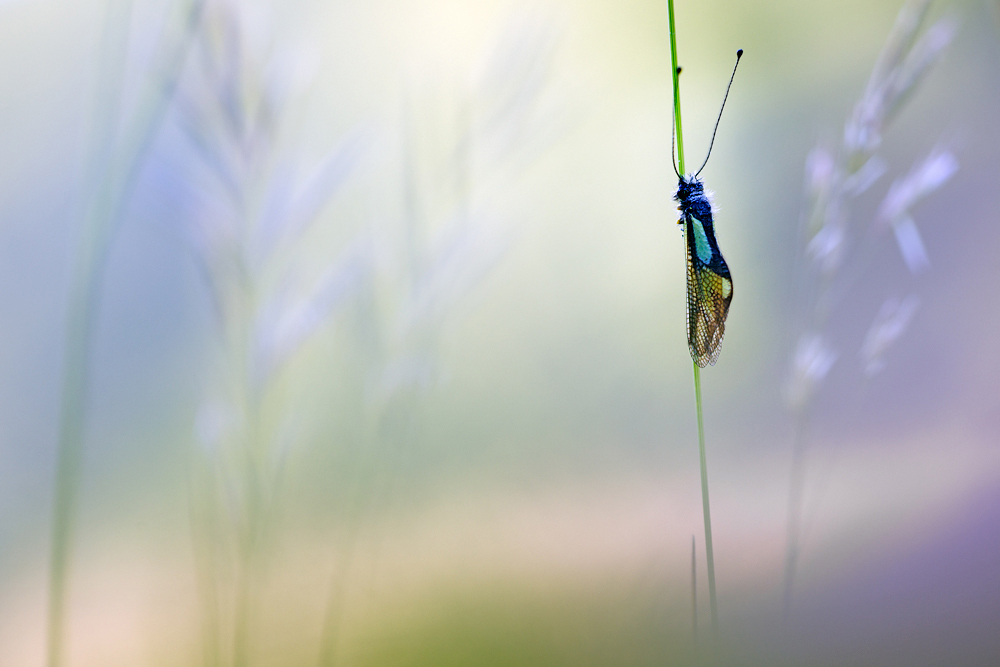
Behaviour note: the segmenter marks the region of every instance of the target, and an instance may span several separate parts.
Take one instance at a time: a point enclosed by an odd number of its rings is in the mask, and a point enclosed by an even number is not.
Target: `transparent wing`
[[[725,323],[732,298],[733,288],[731,280],[714,272],[695,255],[690,252],[690,244],[686,244],[687,250],[687,320],[689,349],[694,362],[702,368],[709,364],[714,365],[718,358],[725,329]]]

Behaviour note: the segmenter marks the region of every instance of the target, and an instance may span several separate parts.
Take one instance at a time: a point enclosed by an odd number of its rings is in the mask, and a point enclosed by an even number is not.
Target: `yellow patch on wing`
[[[725,329],[725,323],[732,298],[732,281],[717,274],[705,267],[696,267],[689,256],[688,261],[687,317],[689,350],[695,363],[702,368],[710,364],[714,365],[718,358]]]

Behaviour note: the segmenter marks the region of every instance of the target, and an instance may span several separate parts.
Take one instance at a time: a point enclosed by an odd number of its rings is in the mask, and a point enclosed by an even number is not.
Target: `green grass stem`
[[[685,171],[684,150],[679,89],[679,72],[676,41],[676,33],[673,0],[667,0],[669,20],[669,33],[671,52],[673,94],[674,126],[675,124],[678,167],[679,172],[683,175]]]
[[[697,570],[696,561],[696,537],[692,534],[691,567],[691,584],[692,606],[692,635],[695,646],[698,640],[698,625],[697,602],[697,578],[696,574]]]
[[[713,635],[718,634],[718,620],[713,546],[710,509],[706,451],[705,444],[701,392],[700,369],[692,360],[693,365],[698,431],[702,498],[705,533],[705,546],[707,565],[710,607]],[[676,138],[678,171],[683,175],[685,171],[679,87],[679,73],[676,40],[676,24],[674,14],[673,0],[667,0],[672,69],[674,121]]]
[[[700,368],[693,363],[699,443],[699,454],[705,538],[705,548],[706,554],[711,618],[712,622],[713,634],[718,634],[718,620],[712,532],[709,496],[709,488],[703,418],[700,375]]]

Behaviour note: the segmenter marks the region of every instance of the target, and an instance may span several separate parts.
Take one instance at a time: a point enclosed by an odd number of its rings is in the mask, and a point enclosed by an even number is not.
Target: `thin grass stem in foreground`
[[[704,434],[700,376],[700,367],[692,360],[693,367],[699,442],[700,471],[705,533],[705,543],[708,577],[710,606],[713,634],[718,635],[718,621],[714,563],[714,555],[711,524],[706,452]],[[679,73],[676,42],[676,33],[673,0],[667,0],[668,9],[672,72],[674,121],[676,136],[678,170],[681,174],[685,173],[684,154],[679,89]]]
[[[696,537],[692,534],[691,567],[691,584],[692,606],[692,633],[694,644],[697,645],[698,637],[697,599],[696,556]]]

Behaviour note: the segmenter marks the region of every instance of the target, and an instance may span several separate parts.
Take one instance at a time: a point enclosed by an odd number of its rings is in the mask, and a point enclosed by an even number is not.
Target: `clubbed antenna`
[[[739,49],[736,54],[737,60],[729,83],[724,98],[713,132],[712,138],[710,142],[710,146],[704,162],[695,174],[696,178],[705,167],[710,156],[715,137],[725,104],[741,57],[743,53],[743,49]]]
[[[673,118],[671,124],[672,132],[671,155],[673,168],[679,180],[682,179],[676,162],[675,150],[676,130],[676,124]],[[682,71],[682,67],[677,66],[676,71],[678,78]],[[672,108],[672,117],[675,112],[673,105]]]

